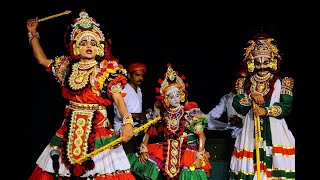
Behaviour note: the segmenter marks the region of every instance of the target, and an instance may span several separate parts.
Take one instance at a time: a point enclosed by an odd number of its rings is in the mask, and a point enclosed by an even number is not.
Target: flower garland
[[[94,85],[93,90],[97,95],[98,93],[96,92],[99,92],[110,97],[112,94],[106,90],[111,88],[111,87],[119,82],[121,82],[122,86],[123,89],[126,83],[126,79],[125,74],[126,76],[126,70],[122,68],[122,66],[115,61],[107,61],[105,60],[100,63],[100,65],[99,69],[98,69],[92,84]],[[110,77],[111,74],[114,77]],[[115,77],[114,79],[112,78]]]

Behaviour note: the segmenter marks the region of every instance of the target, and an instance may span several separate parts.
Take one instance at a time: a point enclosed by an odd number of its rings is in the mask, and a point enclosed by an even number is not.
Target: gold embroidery
[[[69,78],[69,84],[72,90],[78,90],[84,87],[88,84],[88,80],[91,73],[93,72],[94,68],[88,69],[90,70],[84,69],[84,70],[79,68],[79,63],[74,63],[76,64],[72,65],[72,72],[70,77]]]
[[[294,80],[292,78],[286,77],[282,80],[281,94],[287,94],[291,96],[293,96],[292,90],[293,88]]]
[[[267,108],[268,114],[267,112],[268,116],[276,117],[279,116],[282,112],[282,108],[279,106],[272,106]]]
[[[82,110],[101,110],[106,109],[106,107],[98,104],[90,104],[78,103],[71,101],[69,101],[69,107],[73,109]]]
[[[165,170],[171,178],[172,178],[177,175],[180,171],[180,160],[179,160],[181,156],[181,146],[183,141],[179,140],[168,140],[168,156],[166,157]]]
[[[120,82],[114,85],[110,88],[110,92],[113,94],[114,93],[120,93],[122,90],[122,85]]]
[[[235,87],[237,94],[244,94],[244,87],[243,89],[245,78],[238,78],[235,84]]]
[[[246,96],[242,98],[241,97],[240,103],[241,105],[246,106],[251,106],[252,104],[252,100],[251,100]]]
[[[70,128],[69,139],[67,147],[67,152],[69,160],[70,158],[71,164],[74,164],[76,160],[83,156],[85,156],[87,153],[88,148],[87,144],[90,132],[91,132],[92,120],[94,112],[92,111],[85,111],[79,110],[81,111],[73,111],[71,118]]]
[[[293,96],[293,95],[292,91],[291,91],[287,89],[282,88],[280,93],[282,94],[286,94],[292,96]]]
[[[272,79],[273,75],[272,74],[268,74],[268,75],[264,77],[260,77],[257,75],[252,76],[250,80],[252,83],[251,88],[250,86],[250,91],[253,92],[255,92],[261,94],[263,96],[265,96],[270,90],[269,84],[269,80]]]

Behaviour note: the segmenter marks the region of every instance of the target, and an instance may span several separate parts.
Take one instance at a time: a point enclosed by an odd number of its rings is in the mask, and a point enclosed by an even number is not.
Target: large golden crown
[[[266,35],[262,34],[257,34],[253,39],[248,41],[249,46],[245,48],[245,52],[243,61],[246,63],[247,69],[250,73],[254,71],[254,59],[258,57],[266,57],[270,58],[270,63],[271,69],[276,70],[277,70],[277,61],[282,59],[279,53],[277,46],[273,43],[274,39]]]
[[[165,80],[161,81],[160,94],[163,95],[167,92],[172,88],[176,88],[180,90],[185,91],[185,83],[184,83],[182,78],[179,76],[177,72],[173,70],[171,64],[167,64],[167,73],[166,71],[164,79]]]
[[[71,33],[71,41],[75,41],[78,43],[84,36],[89,35],[93,36],[98,42],[103,41],[105,41],[105,39],[104,35],[100,29],[100,27],[99,29],[100,24],[96,23],[95,19],[89,17],[88,13],[85,12],[85,10],[82,10],[79,14],[80,17],[75,19],[75,23],[71,25],[73,29]]]

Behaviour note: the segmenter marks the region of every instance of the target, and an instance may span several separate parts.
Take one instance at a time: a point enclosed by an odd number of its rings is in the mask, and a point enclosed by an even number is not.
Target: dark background
[[[254,34],[261,31],[269,34],[277,40],[283,59],[283,63],[281,67],[281,75],[289,75],[295,78],[295,92],[294,111],[287,121],[289,127],[296,136],[296,127],[295,122],[301,115],[299,108],[301,104],[301,79],[297,71],[296,44],[297,29],[296,16],[296,4],[292,2],[280,4],[276,1],[238,1],[234,2],[228,1],[221,2],[215,1],[204,3],[199,2],[181,3],[158,1],[143,3],[120,1],[113,3],[102,1],[67,0],[63,1],[44,1],[33,4],[25,1],[22,13],[16,16],[18,45],[23,47],[24,78],[24,148],[24,170],[18,179],[27,179],[34,168],[36,160],[62,122],[64,105],[59,86],[52,75],[45,72],[44,68],[37,64],[28,41],[26,25],[27,19],[37,17],[41,18],[69,10],[73,11],[69,14],[39,23],[40,41],[48,58],[53,58],[64,53],[64,42],[63,37],[67,26],[73,23],[73,19],[79,17],[79,12],[83,9],[101,25],[101,29],[104,33],[109,32],[112,40],[112,53],[125,67],[129,62],[136,61],[144,62],[147,67],[147,75],[143,85],[144,107],[151,107],[156,95],[154,89],[158,85],[157,81],[166,72],[166,64],[169,62],[173,64],[173,68],[186,76],[186,80],[189,84],[189,100],[197,102],[202,110],[207,113],[217,104],[222,96],[230,91],[235,73],[239,67],[247,40]]]

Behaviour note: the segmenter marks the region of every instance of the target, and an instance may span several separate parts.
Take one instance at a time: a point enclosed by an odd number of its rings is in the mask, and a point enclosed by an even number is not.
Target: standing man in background
[[[139,62],[135,62],[128,65],[127,70],[127,82],[128,82],[123,90],[124,93],[126,93],[124,100],[127,106],[129,112],[131,113],[134,120],[134,124],[137,126],[144,123],[146,119],[145,117],[145,113],[142,112],[142,92],[140,87],[144,79],[146,72],[146,68],[145,64]],[[121,130],[123,124],[122,122],[122,118],[119,113],[118,109],[115,105],[114,108],[114,129],[117,134],[119,134]],[[133,149],[130,145],[124,145],[128,148],[125,148],[126,151],[134,151],[134,147]],[[137,133],[133,139],[137,139],[138,134]],[[135,140],[131,141],[134,145]]]
[[[210,130],[216,130],[223,131],[232,129],[231,130],[231,136],[232,138],[236,138],[238,136],[242,129],[242,122],[244,117],[243,115],[236,112],[232,105],[234,96],[236,95],[236,92],[233,86],[232,89],[229,93],[225,94],[220,98],[219,103],[206,114],[206,116],[208,120],[208,125],[207,129]],[[236,73],[236,78],[244,77],[248,76],[245,70],[240,70],[240,71]],[[227,116],[227,123],[222,121],[223,120],[222,115],[225,113]]]

